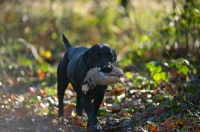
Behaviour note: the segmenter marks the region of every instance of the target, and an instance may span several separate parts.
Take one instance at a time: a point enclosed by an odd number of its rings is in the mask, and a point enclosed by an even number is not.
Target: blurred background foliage
[[[61,36],[63,33],[67,36],[72,45],[78,45],[90,47],[92,45],[100,42],[107,43],[113,47],[117,52],[118,58],[116,65],[122,68],[126,71],[127,78],[133,79],[133,85],[137,87],[156,88],[161,82],[176,82],[178,77],[186,76],[190,79],[184,79],[185,82],[191,80],[191,76],[199,78],[200,70],[200,39],[200,0],[112,0],[114,1],[106,0],[102,1],[98,0],[50,0],[44,1],[38,0],[32,1],[14,0],[16,1],[6,0],[1,0],[0,3],[0,57],[0,63],[1,67],[0,72],[3,76],[0,77],[1,87],[13,87],[15,84],[15,90],[23,91],[25,87],[32,86],[39,87],[50,86],[55,87],[56,81],[56,68],[63,54],[66,50],[62,41]],[[134,78],[132,72],[137,72],[141,75]]]

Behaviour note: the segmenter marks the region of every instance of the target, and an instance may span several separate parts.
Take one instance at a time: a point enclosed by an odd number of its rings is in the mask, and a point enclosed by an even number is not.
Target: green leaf
[[[52,39],[54,40],[58,39],[56,38],[58,37],[56,32],[53,32],[51,36]]]
[[[133,77],[133,73],[129,72],[126,72],[125,75],[127,78],[132,79]]]
[[[21,56],[17,58],[19,59],[18,60],[22,66],[28,66],[32,65],[32,61],[29,59]]]

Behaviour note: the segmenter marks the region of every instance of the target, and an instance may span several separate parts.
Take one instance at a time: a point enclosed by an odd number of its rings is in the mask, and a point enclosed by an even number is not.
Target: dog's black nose
[[[103,72],[104,72],[108,73],[112,71],[112,66],[108,65],[104,65],[101,70]]]

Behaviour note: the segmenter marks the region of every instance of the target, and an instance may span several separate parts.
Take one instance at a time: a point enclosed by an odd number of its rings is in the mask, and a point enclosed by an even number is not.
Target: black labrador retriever
[[[73,88],[77,94],[77,98],[76,111],[78,115],[82,115],[82,110],[84,109],[88,117],[88,121],[87,126],[91,128],[92,132],[101,129],[96,116],[99,109],[101,103],[104,97],[107,87],[106,85],[98,85],[93,89],[88,91],[86,94],[82,92],[82,86],[87,73],[90,69],[96,67],[100,67],[102,72],[106,72],[108,73],[112,71],[112,66],[113,64],[116,60],[116,54],[115,52],[109,45],[101,43],[93,45],[90,49],[89,49],[85,47],[72,47],[67,38],[63,35],[63,40],[67,49],[67,50],[64,55],[58,66],[57,73],[58,84],[58,88],[57,90],[59,102],[58,106],[59,110],[58,113],[59,117],[63,116],[63,99],[65,91],[68,85],[68,83],[72,83]],[[92,100],[94,100],[93,102],[92,104]]]

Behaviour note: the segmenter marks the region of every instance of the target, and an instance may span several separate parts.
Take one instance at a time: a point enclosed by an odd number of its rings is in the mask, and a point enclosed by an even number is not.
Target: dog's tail
[[[62,38],[66,48],[68,49],[68,48],[72,47],[70,43],[64,34],[62,34]]]

